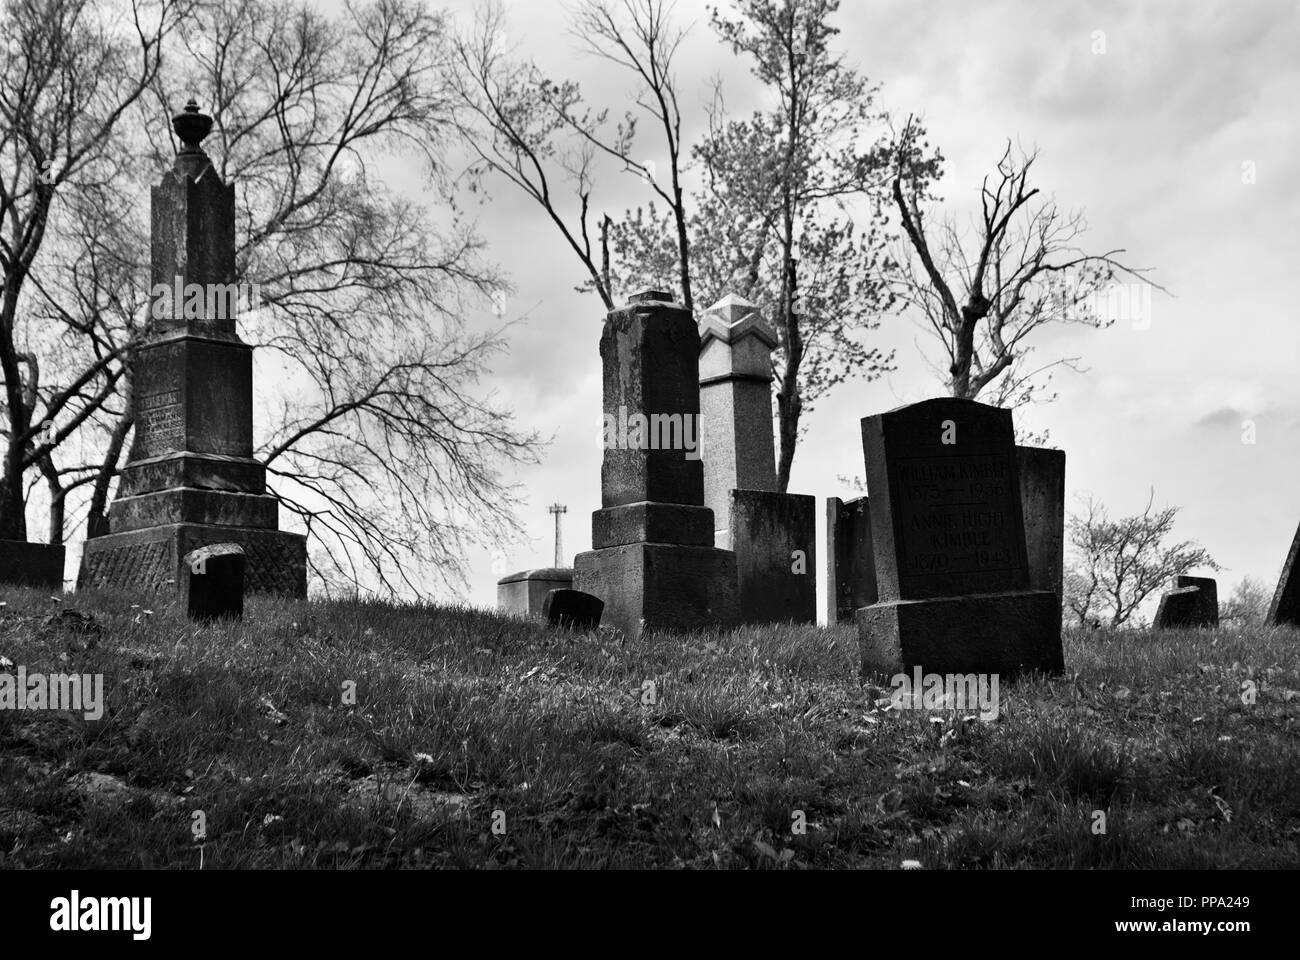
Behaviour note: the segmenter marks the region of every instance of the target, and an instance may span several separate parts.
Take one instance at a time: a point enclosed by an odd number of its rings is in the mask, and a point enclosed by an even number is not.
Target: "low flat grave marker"
[[[246,568],[246,556],[243,547],[235,543],[221,543],[204,546],[185,555],[185,591],[189,618],[200,621],[210,621],[222,618],[242,619]]]
[[[604,604],[599,598],[581,591],[570,589],[552,589],[546,595],[543,606],[543,616],[551,626],[580,630],[592,630],[600,625]]]

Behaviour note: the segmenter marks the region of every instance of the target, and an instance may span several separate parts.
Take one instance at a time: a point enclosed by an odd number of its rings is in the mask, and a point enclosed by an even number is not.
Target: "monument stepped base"
[[[661,543],[635,543],[584,552],[576,556],[573,588],[596,596],[604,602],[603,623],[614,627],[630,637],[639,637],[644,630],[672,629],[685,631],[711,627],[731,628],[737,624],[737,573],[734,553],[712,547]]]
[[[887,675],[920,667],[925,673],[995,673],[1003,677],[1029,672],[1061,673],[1064,668],[1060,637],[1061,611],[1059,598],[1051,591],[1019,591],[1002,593],[883,602],[858,609],[855,615],[865,677],[877,671]]]
[[[189,552],[203,546],[220,543],[238,543],[246,553],[245,588],[247,592],[269,593],[294,598],[306,597],[306,539],[303,535],[277,530],[190,523],[178,523],[105,535],[85,541],[78,580],[78,589],[106,587],[142,590],[175,590],[184,582],[183,558]]]

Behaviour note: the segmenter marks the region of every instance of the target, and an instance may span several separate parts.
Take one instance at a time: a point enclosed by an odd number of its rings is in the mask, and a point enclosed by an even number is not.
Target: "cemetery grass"
[[[854,631],[787,625],[628,642],[609,631],[572,634],[469,609],[249,599],[245,622],[197,627],[172,606],[145,611],[125,594],[79,594],[56,601],[40,590],[0,590],[0,669],[104,675],[105,714],[98,722],[67,713],[0,710],[0,868],[895,868],[912,859],[925,868],[1269,868],[1300,864],[1300,632],[1278,629],[1067,634],[1065,677],[1004,683],[999,719],[988,723],[943,712],[883,710],[885,691],[860,683]]]

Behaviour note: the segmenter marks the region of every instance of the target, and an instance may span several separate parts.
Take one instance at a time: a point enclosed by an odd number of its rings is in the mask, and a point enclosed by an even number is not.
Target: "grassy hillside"
[[[0,711],[0,867],[304,868],[453,867],[896,867],[911,859],[925,867],[1275,867],[1300,865],[1300,632],[1290,630],[1134,632],[1066,636],[1067,677],[1003,684],[997,721],[877,706],[886,691],[859,683],[853,630],[790,626],[627,642],[609,633],[569,634],[473,610],[251,600],[243,624],[198,628],[175,609],[144,610],[123,594],[81,594],[58,601],[41,592],[0,587],[0,671],[103,673],[106,713],[100,722],[60,713]],[[70,608],[93,616],[91,624],[60,613]],[[1241,700],[1247,679],[1257,692],[1253,705]],[[1093,833],[1098,809],[1106,814],[1105,834]]]

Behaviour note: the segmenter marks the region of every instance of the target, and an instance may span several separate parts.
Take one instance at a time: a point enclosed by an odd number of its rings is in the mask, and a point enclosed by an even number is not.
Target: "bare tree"
[[[163,43],[189,7],[173,0],[124,0],[99,4],[83,0],[11,0],[0,24],[7,52],[0,75],[0,376],[4,380],[3,417],[4,456],[0,472],[0,538],[27,538],[25,474],[37,467],[50,484],[55,510],[61,510],[70,474],[85,483],[85,466],[66,471],[55,466],[52,452],[95,416],[113,394],[122,375],[125,343],[111,341],[95,315],[81,317],[55,333],[48,328],[50,301],[47,290],[37,293],[45,267],[37,257],[63,214],[55,200],[80,192],[83,208],[96,187],[113,177],[123,151],[122,122],[159,74]],[[88,350],[67,350],[69,337]]]
[[[442,149],[456,132],[455,97],[446,84],[449,48],[445,21],[414,1],[379,0],[332,17],[285,0],[217,0],[185,12],[153,56],[151,72],[106,151],[63,191],[67,196],[31,299],[44,350],[75,369],[63,406],[85,414],[58,424],[57,441],[73,438],[67,466],[56,464],[49,448],[28,449],[25,466],[37,465],[50,493],[52,536],[71,523],[66,505],[78,493],[92,537],[105,531],[108,501],[133,425],[130,374],[135,345],[149,333],[140,310],[148,295],[147,226],[139,199],[175,155],[168,119],[191,94],[201,99],[218,121],[208,147],[221,178],[237,183],[237,268],[241,278],[260,287],[260,308],[240,318],[241,333],[259,348],[258,455],[267,466],[273,492],[306,526],[315,581],[424,596],[463,579],[467,549],[514,533],[513,490],[500,479],[503,464],[536,458],[537,436],[519,431],[479,385],[483,373],[503,344],[502,330],[472,330],[465,316],[504,286],[478,239],[449,209],[431,210],[391,193],[379,160],[399,155],[447,194]],[[41,381],[34,359],[25,383],[24,409],[61,410],[48,375]]]
[[[887,282],[882,205],[893,155],[877,129],[882,120],[874,105],[875,90],[830,48],[837,0],[739,0],[735,21],[713,11],[713,29],[732,52],[747,58],[776,105],[744,121],[729,121],[716,85],[705,137],[688,152],[704,173],[705,186],[688,198],[683,187],[686,152],[672,62],[685,33],[671,25],[672,6],[659,0],[586,1],[576,9],[571,26],[583,49],[621,67],[634,79],[637,107],[603,136],[609,115],[588,109],[576,84],[550,82],[532,65],[511,63],[501,52],[503,29],[499,8],[488,8],[458,48],[463,97],[477,121],[464,132],[478,161],[474,172],[495,171],[537,201],[579,259],[588,278],[579,289],[595,291],[607,309],[615,307],[618,290],[678,286],[687,308],[736,292],[756,301],[777,327],[778,485],[787,488],[803,416],[818,397],[849,377],[876,377],[889,368],[890,358],[861,340],[893,305]],[[617,220],[599,214],[599,244],[593,243],[592,202],[596,168],[602,160],[635,174],[650,187],[651,200]],[[666,171],[632,155],[638,118],[648,118],[668,157]],[[567,213],[556,185],[561,178],[573,184],[577,210]],[[847,213],[845,203],[864,198],[866,209]],[[918,162],[913,174],[924,180],[928,169]]]
[[[551,81],[534,64],[514,62],[504,50],[504,17],[499,4],[480,8],[473,29],[457,41],[453,80],[471,119],[461,131],[476,160],[470,172],[477,190],[488,172],[503,177],[540,205],[588,274],[588,284],[579,289],[594,289],[607,310],[616,307],[618,293],[609,258],[609,216],[602,213],[593,230],[592,196],[596,169],[602,160],[636,176],[667,205],[675,237],[676,275],[684,305],[690,310],[694,301],[689,265],[690,238],[681,175],[683,152],[680,111],[673,71],[674,58],[685,34],[671,23],[672,5],[661,0],[582,0],[572,13],[572,33],[584,51],[622,67],[634,77],[637,108],[662,135],[669,162],[662,178],[655,162],[633,157],[639,116],[630,110],[608,131],[609,111],[588,108],[577,83]],[[569,181],[578,206],[576,213],[566,212],[557,183]]]
[[[1079,358],[1057,358],[1035,368],[1028,359],[1033,333],[1046,325],[1076,323],[1101,328],[1112,322],[1092,308],[1097,294],[1122,275],[1146,284],[1147,269],[1130,268],[1119,259],[1121,248],[1090,255],[1077,246],[1087,227],[1081,212],[1065,212],[1030,182],[1037,153],[1014,152],[1009,140],[993,177],[985,177],[980,190],[981,209],[972,233],[961,231],[951,215],[931,223],[928,212],[933,200],[915,162],[918,129],[910,118],[896,144],[892,192],[905,237],[900,263],[899,290],[943,348],[944,365],[938,372],[949,395],[969,399],[987,395],[995,405],[1014,407],[1034,399],[1051,399],[1042,395],[1046,382],[1039,377],[1059,365],[1073,366]]]
[[[1241,627],[1263,625],[1266,620],[1272,595],[1271,591],[1264,582],[1255,577],[1245,576],[1237,582],[1231,594],[1223,603],[1220,615],[1220,623],[1226,627]]]
[[[381,158],[398,154],[446,195],[442,149],[456,131],[454,92],[446,84],[450,45],[445,19],[408,0],[382,0],[329,16],[284,0],[221,0],[188,19],[178,37],[177,67],[157,89],[157,116],[170,116],[179,106],[166,91],[192,92],[211,105],[216,124],[210,146],[219,175],[238,184],[237,269],[243,279],[259,284],[261,307],[240,321],[244,336],[258,346],[259,383],[269,384],[256,454],[267,467],[273,491],[307,528],[311,569],[320,585],[346,581],[394,594],[425,596],[463,581],[467,550],[516,532],[513,491],[500,478],[502,464],[534,459],[538,437],[513,428],[513,415],[494,406],[478,385],[493,356],[504,347],[501,330],[473,331],[464,316],[502,288],[503,280],[483,257],[482,242],[445,207],[437,224],[433,212],[390,191],[378,167]],[[172,155],[173,144],[154,140],[153,154],[160,167]]]
[[[1193,540],[1167,545],[1179,507],[1153,509],[1154,493],[1153,489],[1142,513],[1112,521],[1104,507],[1093,496],[1082,497],[1082,512],[1069,516],[1068,539],[1074,555],[1065,573],[1064,607],[1079,625],[1096,629],[1105,622],[1115,628],[1129,621],[1144,601],[1169,581],[1196,568],[1220,569],[1205,549]]]

